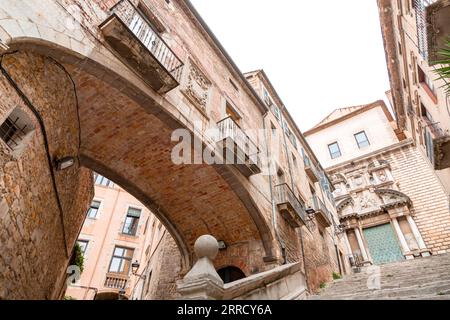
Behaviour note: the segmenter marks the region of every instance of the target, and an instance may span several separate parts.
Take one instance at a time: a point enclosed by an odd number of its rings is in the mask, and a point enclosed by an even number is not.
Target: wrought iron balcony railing
[[[319,180],[319,176],[318,172],[307,155],[304,155],[304,160],[305,170],[309,178],[314,182],[318,182]]]
[[[433,5],[442,0],[414,0],[414,5],[416,13],[417,36],[419,53],[427,62],[433,62],[429,60],[436,60],[435,54],[437,42],[438,42],[437,37],[441,36],[437,34],[434,34],[433,30],[440,30],[440,33],[445,33],[445,30],[442,30],[442,26],[439,21],[446,21],[441,17],[438,19],[431,19],[429,15],[439,15],[439,12],[430,12],[429,7]],[[434,22],[438,24],[433,26],[430,25]]]
[[[166,92],[175,87],[180,83],[182,74],[183,63],[166,43],[153,28],[151,23],[142,11],[129,0],[120,0],[116,5],[111,8],[111,15],[100,27],[105,35],[105,38],[120,55],[139,72],[144,75],[150,83],[158,91]],[[145,50],[151,54],[151,57],[146,57]],[[167,74],[167,75],[160,71],[161,67]],[[152,77],[157,79],[148,79]]]
[[[439,122],[431,122],[427,117],[422,117],[425,123],[424,128],[429,132],[425,132],[425,142],[427,150],[427,154],[431,161],[434,165],[435,170],[441,170],[445,169],[450,168],[450,132],[441,128]]]
[[[333,218],[332,214],[328,209],[324,202],[318,197],[317,196],[313,196],[312,198],[312,202],[314,210],[316,211],[316,218],[319,218],[325,225],[329,226],[333,224]],[[318,217],[317,215],[318,213],[319,215]]]
[[[240,127],[231,117],[228,117],[218,122],[219,133],[218,142],[223,143],[224,150],[229,151],[224,156],[228,164],[232,159],[232,164],[235,164],[242,173],[247,177],[261,172],[261,166],[260,151],[258,147]]]
[[[297,227],[305,225],[308,220],[306,211],[304,205],[300,201],[295,195],[291,188],[285,183],[275,186],[275,200],[278,207],[281,212],[285,218],[292,226]],[[296,216],[289,214],[293,211],[295,212]]]

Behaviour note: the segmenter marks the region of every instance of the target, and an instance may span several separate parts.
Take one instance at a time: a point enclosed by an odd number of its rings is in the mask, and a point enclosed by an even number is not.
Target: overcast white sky
[[[300,128],[305,131],[314,125],[336,108],[363,104],[386,98],[384,92],[389,89],[389,85],[379,22],[376,0],[325,0],[319,1],[291,0],[191,0],[194,5],[240,69],[244,72],[263,68]]]

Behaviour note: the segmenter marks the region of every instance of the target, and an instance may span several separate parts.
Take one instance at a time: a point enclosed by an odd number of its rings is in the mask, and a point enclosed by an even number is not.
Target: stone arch
[[[113,145],[101,146],[99,140],[94,142],[93,136],[113,136],[127,121],[131,122],[139,117],[158,122],[158,126],[151,131],[148,124],[139,129],[156,134],[150,137],[151,143],[139,145],[148,148],[154,148],[153,152],[158,152],[161,140],[156,133],[166,132],[176,128],[190,128],[181,118],[179,111],[143,84],[137,76],[111,55],[95,52],[90,56],[83,56],[83,50],[75,51],[64,45],[37,38],[23,36],[19,38],[9,39],[8,43],[10,52],[30,52],[50,57],[63,66],[73,79],[80,112],[81,132],[81,150],[78,155],[80,163],[86,167],[95,170],[119,184],[150,208],[162,221],[176,241],[184,256],[185,268],[193,261],[192,246],[197,237],[204,233],[211,233],[219,238],[226,240],[230,245],[247,240],[254,242],[261,242],[261,246],[255,249],[261,254],[261,262],[263,257],[273,257],[274,253],[272,232],[267,221],[249,192],[243,179],[233,170],[223,166],[199,166],[194,170],[186,166],[172,169],[171,179],[186,170],[186,176],[193,175],[196,179],[209,178],[217,182],[217,189],[207,188],[211,181],[199,183],[196,197],[203,197],[201,209],[199,205],[200,200],[190,203],[190,207],[176,217],[169,217],[169,211],[173,212],[174,208],[166,209],[164,204],[181,203],[170,189],[166,192],[171,195],[165,198],[161,196],[158,186],[153,186],[147,181],[142,181],[141,185],[132,182],[132,177],[123,175],[132,173],[136,179],[148,171],[138,169],[138,165],[147,162],[138,160],[122,171],[112,165],[121,159],[123,164],[130,160],[118,157],[109,160],[107,154],[115,155]],[[186,214],[201,211],[200,217],[195,223],[195,227],[200,226],[200,230],[194,231],[192,226],[186,230],[179,230]],[[103,125],[93,129],[92,124],[101,121],[110,121],[112,128],[108,131]],[[194,180],[185,183],[191,187],[184,189],[183,193],[192,192],[196,185]],[[128,112],[111,118],[111,112],[120,111],[125,105]],[[103,90],[103,95],[96,95],[88,90],[93,87]],[[165,135],[165,147],[170,146],[170,142]],[[190,200],[185,195],[181,195],[187,204]],[[132,151],[137,152],[138,148],[133,144]],[[100,146],[103,153],[94,150]],[[130,140],[122,138],[122,144]],[[203,208],[208,208],[209,214]],[[133,143],[140,142],[135,139]],[[101,115],[96,114],[97,110]]]
[[[409,207],[413,204],[410,198],[405,194],[399,191],[391,189],[376,189],[375,192],[377,194],[384,204],[384,207],[400,206],[405,205]]]
[[[217,270],[217,272],[221,278],[224,282],[224,283],[228,283],[240,280],[246,278],[246,274],[239,268],[231,265],[229,266],[223,267]]]
[[[355,206],[353,198],[350,196],[348,196],[340,202],[339,203],[336,207],[338,212],[340,212],[347,206]]]

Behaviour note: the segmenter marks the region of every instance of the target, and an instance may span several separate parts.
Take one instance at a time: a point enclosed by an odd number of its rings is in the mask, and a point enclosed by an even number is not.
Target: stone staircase
[[[450,254],[440,255],[388,264],[379,266],[379,282],[380,286],[376,289],[369,289],[368,283],[373,285],[374,273],[374,267],[369,267],[361,268],[361,272],[347,275],[342,279],[334,281],[321,291],[319,295],[309,297],[310,300],[380,300],[393,299],[412,300],[416,299],[425,300],[450,300]]]

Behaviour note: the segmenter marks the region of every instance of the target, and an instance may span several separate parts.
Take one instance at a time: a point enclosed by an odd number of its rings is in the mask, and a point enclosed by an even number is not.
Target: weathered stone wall
[[[339,272],[339,268],[337,264],[337,258],[335,253],[333,253],[334,247],[331,237],[327,230],[322,231],[323,237],[319,232],[319,227],[316,222],[315,224],[310,224],[310,228],[303,227],[302,232],[303,238],[306,268],[306,275],[310,292],[317,292],[321,285],[331,281],[333,272]]]
[[[93,194],[91,173],[77,164],[69,169],[59,172],[49,166],[43,131],[36,116],[5,76],[1,74],[0,83],[0,118],[4,119],[14,107],[19,106],[32,119],[35,129],[31,139],[19,157],[14,156],[8,147],[0,140],[0,162],[1,172],[0,187],[1,197],[0,220],[0,247],[6,249],[0,251],[0,298],[22,298],[44,299],[57,298],[60,293],[64,273],[88,205]],[[42,123],[47,137],[49,157],[53,160],[65,156],[77,156],[78,132],[72,124],[77,122],[76,103],[72,85],[62,69],[52,61],[32,54],[15,54],[3,57],[2,66],[37,111],[46,120]],[[53,180],[50,169],[53,172],[57,191],[53,186]],[[58,197],[62,211],[58,205]]]
[[[181,256],[175,242],[167,231],[148,264],[146,273],[148,278],[144,286],[144,294],[143,296],[145,300],[170,300],[179,298],[176,285],[176,281],[182,279],[183,275],[181,272]],[[151,278],[148,277],[151,272]]]

